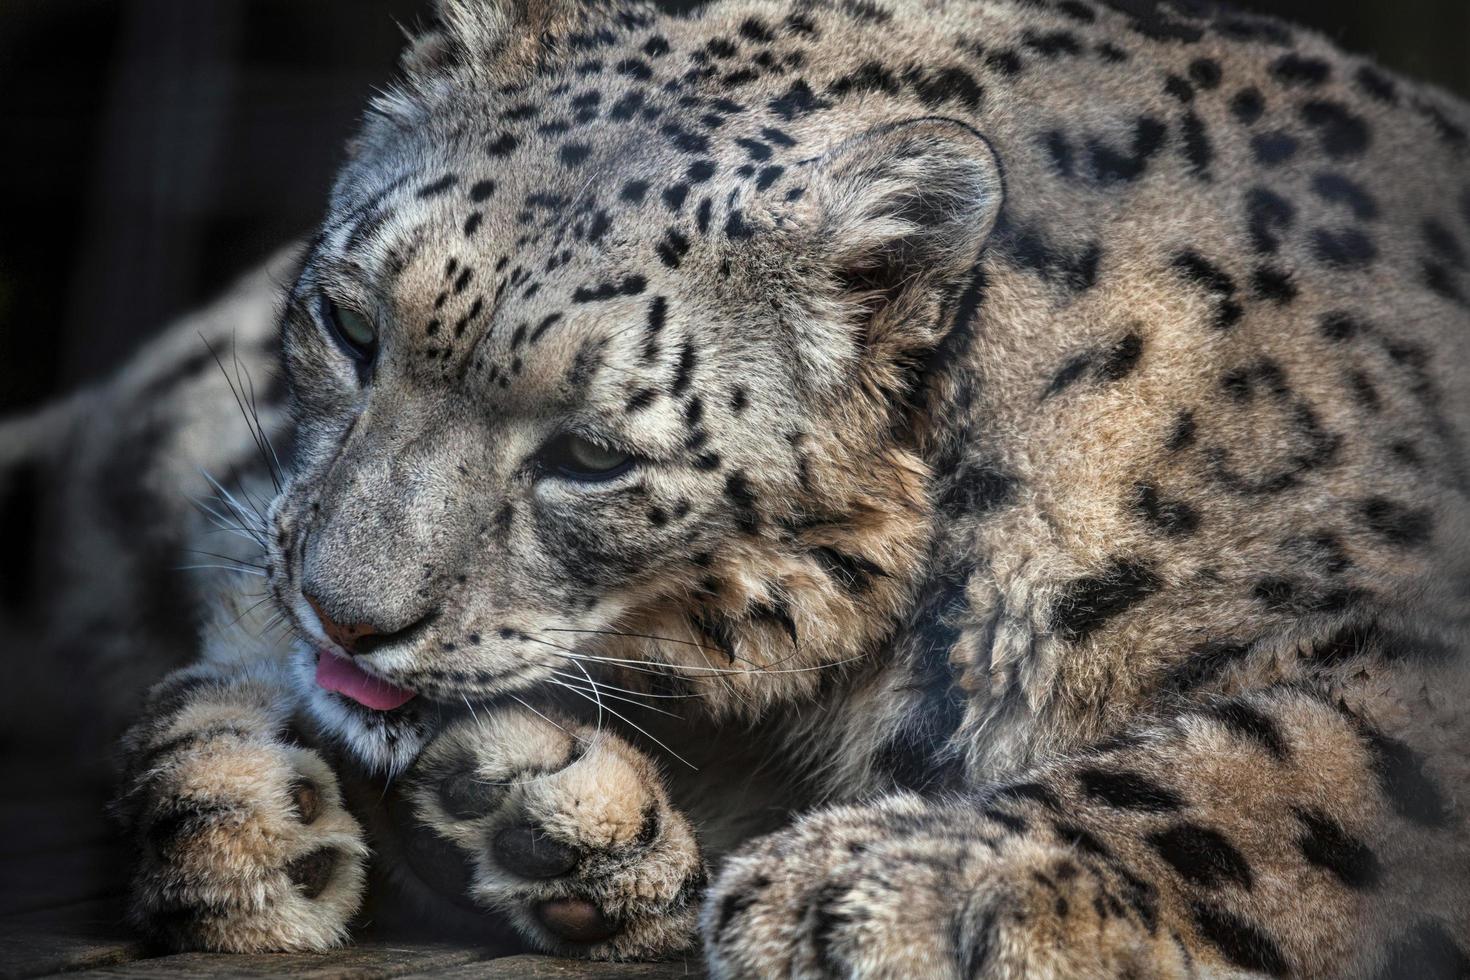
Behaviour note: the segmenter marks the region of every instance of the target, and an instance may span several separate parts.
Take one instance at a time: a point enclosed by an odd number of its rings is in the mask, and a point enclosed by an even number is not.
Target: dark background
[[[0,0],[0,317],[0,414],[26,407],[106,372],[171,317],[195,305],[318,219],[341,148],[374,88],[391,79],[404,26],[421,20],[429,0]],[[1247,0],[1241,5],[1303,22],[1322,30],[1351,50],[1373,54],[1389,66],[1470,96],[1470,0]]]

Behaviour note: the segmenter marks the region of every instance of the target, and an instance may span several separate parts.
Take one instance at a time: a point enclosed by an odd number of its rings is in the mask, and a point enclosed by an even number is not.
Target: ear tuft
[[[842,143],[822,159],[809,198],[816,245],[840,290],[859,296],[867,307],[883,307],[914,287],[944,288],[952,285],[971,270],[998,218],[1004,195],[1001,167],[988,141],[969,125],[943,117],[928,117],[877,127]]]

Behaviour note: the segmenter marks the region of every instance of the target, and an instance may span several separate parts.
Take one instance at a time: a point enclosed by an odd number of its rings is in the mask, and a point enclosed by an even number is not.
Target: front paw
[[[1031,838],[961,808],[936,808],[914,797],[895,797],[878,807],[833,809],[807,817],[792,828],[757,841],[728,860],[708,894],[702,926],[712,977],[891,977],[1080,978],[1187,976],[1174,943],[1155,941],[1151,894],[1138,894],[1141,882],[1125,883],[1049,833]]]
[[[316,752],[277,741],[274,737],[229,725],[182,733],[163,741],[141,758],[120,806],[132,831],[137,855],[131,889],[130,918],[149,938],[170,948],[238,952],[322,950],[342,943],[362,897],[368,851],[356,821],[343,806],[336,776]]]
[[[657,958],[689,951],[694,942],[701,894],[706,878],[702,856],[687,819],[671,807],[655,768],[646,758],[611,733],[569,723],[561,729],[526,711],[502,711],[449,729],[426,751],[412,777],[409,796],[418,819],[464,854],[472,867],[469,895],[480,906],[502,911],[529,942],[549,952],[603,959]]]

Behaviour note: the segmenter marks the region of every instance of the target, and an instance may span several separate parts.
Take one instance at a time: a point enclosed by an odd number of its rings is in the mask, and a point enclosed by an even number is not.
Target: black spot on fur
[[[956,66],[949,66],[925,73],[915,69],[905,72],[904,79],[927,106],[934,108],[952,104],[971,111],[977,110],[983,99],[983,89],[968,72]]]
[[[1023,45],[1048,58],[1054,58],[1064,55],[1077,55],[1081,50],[1076,35],[1066,31],[1051,31],[1049,32],[1027,32],[1023,38]]]
[[[1193,175],[1204,180],[1210,179],[1209,167],[1215,156],[1205,123],[1196,112],[1191,111],[1184,114],[1181,126],[1185,158]]]
[[[1096,836],[1081,826],[1059,819],[1053,819],[1051,823],[1054,831],[1061,841],[1076,848],[1083,853],[1110,861],[1113,857],[1112,851]]]
[[[620,296],[629,296],[641,294],[646,287],[646,279],[640,275],[634,274],[625,277],[620,283],[607,282],[594,287],[579,287],[574,291],[572,299],[576,303],[584,303],[605,301]]]
[[[1363,65],[1356,72],[1354,78],[1359,88],[1371,97],[1386,104],[1393,104],[1397,99],[1397,91],[1395,82],[1371,65]]]
[[[1191,823],[1181,823],[1148,835],[1148,843],[1182,878],[1199,887],[1217,888],[1228,883],[1249,890],[1253,882],[1253,875],[1249,864],[1239,850],[1217,830]]]
[[[1147,522],[1168,536],[1175,537],[1188,536],[1198,529],[1200,522],[1199,514],[1192,506],[1181,500],[1164,499],[1153,485],[1140,483],[1136,486],[1132,504],[1133,510]]]
[[[1060,392],[1081,378],[1091,369],[1094,379],[1101,383],[1120,381],[1134,370],[1142,354],[1143,340],[1137,333],[1129,333],[1110,348],[1086,352],[1070,359],[1058,370],[1041,396],[1044,400]]]
[[[1331,64],[1319,58],[1307,57],[1293,52],[1281,56],[1270,66],[1271,74],[1284,85],[1291,86],[1317,87],[1329,80],[1332,72]]]
[[[662,193],[662,199],[666,207],[670,210],[676,212],[681,208],[688,194],[689,188],[687,184],[680,182],[669,186]]]
[[[835,81],[831,87],[833,93],[840,96],[858,92],[882,91],[890,95],[897,95],[900,90],[898,80],[891,70],[878,61],[868,61],[859,66],[851,72]]]
[[[1314,176],[1312,183],[1313,192],[1324,201],[1329,203],[1340,204],[1350,209],[1356,219],[1362,221],[1374,220],[1378,217],[1379,209],[1376,200],[1369,192],[1347,176],[1334,172],[1323,172]]]
[[[1420,757],[1405,744],[1373,729],[1363,732],[1366,744],[1374,760],[1374,767],[1382,792],[1399,815],[1417,824],[1434,827],[1443,826],[1449,819],[1450,809],[1439,787],[1425,771]]]
[[[607,115],[608,120],[620,122],[631,120],[643,108],[646,97],[642,91],[635,89],[622,97],[608,110]]]
[[[1325,339],[1335,342],[1341,342],[1358,335],[1364,331],[1363,325],[1352,315],[1338,310],[1324,315],[1319,323],[1319,330]]]
[[[1420,115],[1429,121],[1441,139],[1461,151],[1470,135],[1464,127],[1451,120],[1443,109],[1423,99],[1416,99],[1413,103],[1413,109]]]
[[[1060,0],[1056,5],[1056,9],[1065,16],[1083,23],[1093,23],[1096,19],[1096,13],[1088,6],[1078,0]]]
[[[1361,514],[1370,531],[1388,543],[1396,546],[1409,548],[1423,546],[1430,541],[1433,531],[1433,515],[1427,508],[1414,508],[1380,497],[1364,500],[1361,505]]]
[[[1435,219],[1431,218],[1425,220],[1421,226],[1422,234],[1427,245],[1438,257],[1459,270],[1466,268],[1466,252],[1455,235],[1446,225]]]
[[[1338,614],[1349,609],[1364,597],[1363,591],[1352,588],[1336,588],[1322,589],[1310,584],[1282,577],[1269,576],[1261,579],[1252,588],[1252,596],[1269,610],[1284,615],[1297,616],[1313,614]]]
[[[1068,178],[1075,177],[1075,156],[1073,148],[1065,133],[1054,129],[1044,136],[1044,143],[1047,150],[1052,159],[1053,165],[1059,175]]]
[[[1333,158],[1342,159],[1360,156],[1368,147],[1371,141],[1371,132],[1366,122],[1341,104],[1330,100],[1314,100],[1303,105],[1300,110],[1301,117],[1306,124],[1317,131],[1323,151]]]
[[[1346,227],[1338,229],[1317,228],[1312,231],[1311,241],[1313,254],[1321,263],[1335,269],[1348,270],[1361,268],[1373,262],[1378,256],[1377,247],[1363,231],[1355,227]]]
[[[670,268],[679,268],[690,247],[690,241],[675,228],[669,228],[666,233],[664,238],[656,247],[656,251],[663,263]]]
[[[1290,273],[1275,266],[1263,265],[1257,267],[1252,274],[1252,292],[1257,298],[1273,302],[1279,305],[1285,305],[1295,299],[1298,294],[1298,290]]]
[[[991,799],[998,801],[1008,801],[1034,802],[1045,808],[1056,811],[1061,809],[1061,803],[1054,791],[1044,784],[1036,782],[1021,782],[1002,785],[991,791]]]
[[[1243,308],[1234,298],[1236,290],[1234,279],[1196,252],[1186,251],[1176,256],[1172,263],[1175,270],[1188,280],[1200,286],[1217,301],[1212,324],[1217,329],[1224,330],[1233,327],[1243,315]]]
[[[1231,98],[1230,107],[1232,113],[1238,121],[1245,125],[1252,125],[1260,119],[1264,112],[1265,108],[1264,100],[1259,91],[1253,87],[1240,90]]]
[[[1222,75],[1219,63],[1211,58],[1197,58],[1190,63],[1188,70],[1190,78],[1203,89],[1212,90],[1218,87],[1221,81]]]
[[[887,577],[887,572],[874,562],[860,555],[851,554],[831,547],[819,547],[811,550],[811,554],[823,568],[830,577],[850,593],[861,595],[870,589],[874,578]]]
[[[1265,166],[1276,166],[1293,158],[1299,149],[1299,144],[1296,138],[1281,130],[1275,130],[1257,134],[1251,138],[1252,152],[1257,162]]]
[[[1138,773],[1088,768],[1077,771],[1078,780],[1087,795],[1114,808],[1152,812],[1171,812],[1182,808],[1186,804],[1179,795]]]
[[[733,506],[737,525],[742,532],[748,534],[757,534],[760,528],[760,516],[756,507],[757,501],[755,495],[743,473],[735,472],[727,475],[724,490],[725,497]]]
[[[828,108],[833,104],[829,101],[816,97],[807,83],[801,79],[797,79],[784,94],[769,101],[768,108],[774,113],[789,121],[812,112]]]
[[[1018,53],[1009,49],[1002,49],[986,53],[985,65],[1000,74],[1009,77],[1014,77],[1020,73],[1024,65]]]
[[[675,396],[682,395],[689,385],[692,379],[694,369],[697,363],[697,356],[690,342],[686,339],[680,347],[680,356],[676,368],[671,390]]]
[[[519,144],[519,140],[513,133],[505,132],[487,145],[486,152],[493,158],[503,158],[513,152]]]
[[[458,176],[454,174],[446,174],[438,179],[420,188],[416,194],[418,199],[427,199],[439,196],[446,192],[458,183]]]
[[[1289,964],[1275,941],[1258,927],[1222,908],[1204,903],[1195,903],[1192,907],[1194,923],[1198,932],[1217,949],[1228,962],[1242,969],[1256,971],[1274,977],[1285,977],[1291,972]]]
[[[578,167],[591,155],[591,145],[584,143],[568,143],[561,146],[559,150],[559,157],[563,165],[569,167]]]
[[[1247,644],[1224,641],[1215,641],[1203,644],[1185,654],[1184,658],[1167,670],[1162,679],[1162,686],[1170,691],[1189,692],[1214,682],[1233,665],[1242,661],[1249,655],[1251,647]]]
[[[1188,447],[1194,443],[1197,437],[1197,425],[1192,412],[1183,411],[1178,416],[1165,443],[1165,448],[1171,452],[1177,452]]]
[[[1058,369],[1042,394],[1042,400],[1049,398],[1070,386],[1083,376],[1092,363],[1093,354],[1087,353],[1072,357]]]
[[[738,210],[732,210],[728,213],[724,231],[725,236],[732,240],[742,240],[749,239],[754,233],[752,226],[745,221],[742,212]]]
[[[1154,0],[1105,0],[1107,5],[1122,12],[1130,18],[1130,27],[1142,36],[1159,41],[1175,41],[1190,44],[1199,42],[1204,36],[1203,29],[1190,21],[1174,18],[1172,9]]]
[[[1128,610],[1159,590],[1161,583],[1155,574],[1143,564],[1130,559],[1114,559],[1100,574],[1077,579],[1068,584],[1053,606],[1050,617],[1050,628],[1068,642],[1081,642],[1113,618]]]
[[[771,165],[762,168],[757,175],[756,188],[760,191],[766,190],[774,184],[786,170],[781,165]]]
[[[1117,149],[1098,140],[1088,141],[1088,151],[1093,179],[1103,185],[1135,181],[1144,174],[1149,161],[1160,151],[1168,132],[1167,125],[1149,116],[1141,116],[1136,120],[1130,148],[1126,151]]]
[[[1265,187],[1254,187],[1245,194],[1245,201],[1248,226],[1255,251],[1262,254],[1272,254],[1279,250],[1284,235],[1290,230],[1295,217],[1296,209],[1289,200]]]
[[[1011,502],[1019,486],[1019,479],[986,461],[965,460],[950,474],[938,502],[945,513],[955,516],[966,514],[979,515],[989,513]]]
[[[716,945],[720,944],[730,925],[760,899],[759,893],[771,884],[770,878],[763,874],[757,874],[749,881],[744,889],[732,889],[722,897],[716,911],[711,931],[713,940]]]
[[[1331,873],[1345,886],[1357,890],[1370,890],[1377,887],[1381,878],[1381,868],[1377,857],[1367,844],[1351,835],[1336,821],[1322,811],[1299,809],[1295,814],[1304,826],[1304,833],[1298,839],[1298,845],[1308,862]]]
[[[992,248],[1019,266],[1033,270],[1047,281],[1073,291],[1089,290],[1095,283],[1102,254],[1101,246],[1095,242],[1069,250],[1050,241],[1039,228],[1016,224],[1003,215],[992,237]]]
[[[534,344],[553,326],[562,319],[561,313],[552,313],[543,318],[534,329],[529,336],[529,343]]]
[[[1255,742],[1280,760],[1288,756],[1288,745],[1278,726],[1272,719],[1244,700],[1230,699],[1208,703],[1202,710],[1206,716],[1221,724],[1235,736]]]

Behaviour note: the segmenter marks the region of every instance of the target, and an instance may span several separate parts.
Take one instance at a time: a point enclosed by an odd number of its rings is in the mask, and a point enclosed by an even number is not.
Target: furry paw
[[[479,905],[505,913],[517,930],[537,947],[555,953],[601,958],[650,958],[688,951],[695,938],[699,902],[706,877],[701,853],[688,821],[672,808],[653,764],[613,734],[569,723],[560,729],[528,711],[506,710],[455,726],[439,737],[420,760],[408,792],[416,817],[464,854],[472,867],[469,895]]]
[[[1173,943],[1156,944],[1150,936],[1152,895],[1134,893],[1066,844],[1018,835],[962,807],[936,808],[910,797],[899,797],[872,808],[840,808],[807,817],[792,828],[757,841],[729,860],[708,894],[702,928],[712,976],[861,977],[1112,978],[1128,976],[1187,976]]]
[[[321,950],[342,943],[362,897],[368,852],[356,820],[344,809],[336,776],[316,752],[286,744],[249,726],[221,725],[188,731],[164,740],[137,760],[129,790],[119,803],[133,831],[138,857],[131,888],[131,918],[147,936],[172,948],[236,952]]]

